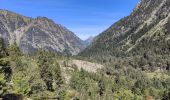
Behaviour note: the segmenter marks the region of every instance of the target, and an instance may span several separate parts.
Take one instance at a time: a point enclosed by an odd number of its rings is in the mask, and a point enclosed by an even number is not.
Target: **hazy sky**
[[[85,39],[89,37],[89,36],[93,36],[97,35],[103,31],[115,22],[124,17],[125,16],[129,15],[135,6],[139,1],[140,0],[0,0],[0,9],[4,9],[16,12],[17,13],[34,18],[38,16],[44,16],[54,20],[57,24],[60,24],[66,27],[72,31],[78,36],[82,39]]]

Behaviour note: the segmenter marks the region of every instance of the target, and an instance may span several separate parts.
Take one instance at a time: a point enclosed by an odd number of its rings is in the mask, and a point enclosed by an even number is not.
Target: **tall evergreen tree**
[[[40,70],[40,74],[42,79],[45,83],[47,87],[47,90],[52,91],[53,91],[53,83],[56,83],[57,86],[60,87],[62,83],[63,83],[60,69],[59,65],[54,63],[53,56],[52,54],[47,52],[41,51],[38,53],[38,65]]]

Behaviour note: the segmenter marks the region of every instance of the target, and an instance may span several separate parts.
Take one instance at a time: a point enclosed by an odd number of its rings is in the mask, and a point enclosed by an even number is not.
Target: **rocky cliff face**
[[[141,0],[133,11],[130,15],[122,19],[113,25],[97,37],[90,47],[85,50],[85,51],[80,54],[85,56],[96,55],[107,55],[105,54],[117,56],[128,55],[139,55],[148,52],[155,54],[161,54],[161,55],[169,53],[170,49],[170,0]]]
[[[11,44],[15,42],[17,42],[17,43],[22,51],[27,54],[28,53],[32,53],[38,50],[39,49],[41,49],[54,52],[65,54],[67,53],[68,54],[75,55],[77,54],[85,48],[85,46],[82,40],[78,38],[75,34],[64,27],[58,24],[56,24],[51,20],[47,18],[43,17],[39,17],[35,18],[35,19],[19,15],[15,13],[8,11],[4,10],[0,10],[0,36],[4,39],[6,44]]]

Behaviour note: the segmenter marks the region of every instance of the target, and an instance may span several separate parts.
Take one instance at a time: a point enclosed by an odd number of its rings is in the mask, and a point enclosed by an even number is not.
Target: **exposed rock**
[[[0,10],[0,35],[5,41],[5,42],[7,45],[17,42],[17,43],[22,51],[27,54],[30,53],[32,53],[38,50],[39,49],[43,49],[43,50],[55,52],[63,54],[68,54],[75,55],[77,54],[85,48],[85,46],[82,40],[75,35],[75,34],[64,27],[58,24],[56,24],[51,20],[47,18],[43,17],[38,17],[34,19],[17,14],[6,10]]]
[[[86,45],[90,45],[93,41],[95,37],[90,36],[89,38],[88,38],[84,41]]]
[[[90,47],[88,47],[85,51],[81,53],[81,55],[86,56],[91,56],[100,55],[104,56],[111,55],[115,56],[130,55],[138,55],[143,54],[146,52],[150,52],[153,54],[159,54],[157,53],[165,54],[169,54],[170,48],[170,19],[170,0],[141,0],[141,1],[129,16],[126,17],[114,24],[109,28],[98,36],[96,38]]]
[[[63,76],[65,77],[66,83],[69,83],[71,76],[70,78],[70,74],[69,76],[67,72],[69,70],[74,70],[74,66],[75,67],[80,71],[82,69],[90,73],[97,73],[97,71],[102,69],[103,67],[104,69],[104,66],[100,64],[87,61],[79,60],[69,60],[67,61],[60,61],[59,63],[61,67]]]

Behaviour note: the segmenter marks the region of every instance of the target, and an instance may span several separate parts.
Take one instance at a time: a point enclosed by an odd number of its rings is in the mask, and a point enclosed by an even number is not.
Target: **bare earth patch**
[[[86,61],[78,60],[70,60],[68,64],[71,66],[72,65],[76,65],[79,70],[81,70],[81,68],[89,72],[96,73],[98,69],[100,69],[104,67],[103,65],[99,64]]]
[[[69,73],[68,70],[71,70],[69,71],[73,70],[72,67],[72,66],[76,66],[78,69],[79,70],[83,69],[88,72],[91,73],[97,73],[97,70],[99,70],[103,68],[104,66],[100,64],[90,62],[81,60],[69,60],[67,61],[60,61],[59,63],[61,67],[62,73],[65,79],[66,83],[69,83],[70,79],[71,78]],[[64,63],[65,62],[67,62],[68,65],[66,67]]]

